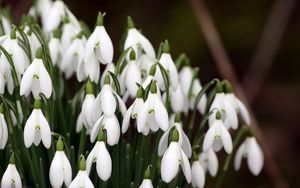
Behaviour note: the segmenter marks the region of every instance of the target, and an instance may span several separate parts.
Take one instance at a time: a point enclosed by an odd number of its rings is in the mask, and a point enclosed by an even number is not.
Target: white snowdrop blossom
[[[180,85],[184,94],[188,100],[190,109],[194,109],[195,104],[195,100],[198,93],[202,90],[202,86],[199,79],[198,78],[194,78],[197,71],[196,69],[194,70],[192,70],[192,68],[188,66],[184,66],[181,70],[179,74],[179,77]],[[203,114],[205,111],[207,99],[207,97],[205,93],[201,98],[198,104],[197,103],[197,108],[200,113]]]
[[[219,164],[217,156],[215,152],[211,148],[206,152],[204,152],[200,153],[199,158],[200,163],[203,168],[203,169],[206,173],[207,170],[209,172],[211,176],[215,177],[217,173]]]
[[[53,65],[57,65],[60,66],[62,58],[62,54],[63,50],[62,49],[62,45],[60,39],[61,35],[61,31],[60,30],[56,30],[53,32],[53,36],[50,37],[49,44],[49,49],[51,60],[53,64]]]
[[[66,49],[64,54],[62,58],[61,67],[60,65],[61,70],[65,73],[66,78],[70,78],[77,69],[79,63],[83,60],[85,47],[85,38],[82,33],[79,33],[77,36]]]
[[[141,71],[142,78],[146,79],[148,72],[149,72],[152,65],[155,64],[155,59],[150,58],[148,55],[144,54],[143,53],[139,59],[137,59],[137,64],[139,67]]]
[[[253,136],[249,136],[251,137],[247,137],[245,141],[241,144],[236,153],[234,161],[234,167],[236,170],[240,169],[242,158],[247,158],[247,163],[250,170],[252,174],[257,176],[261,171],[263,167],[264,159],[263,153],[262,150],[258,144],[256,140]]]
[[[76,38],[76,37],[80,31],[80,28],[78,28],[71,23],[70,22],[68,18],[67,17],[64,19],[64,23],[62,29],[61,39],[62,49],[64,53],[65,53],[68,48],[71,44],[74,38]]]
[[[198,160],[194,161],[193,160],[192,169],[191,167],[192,175],[192,186],[195,188],[203,188],[205,183],[205,173],[203,169],[203,168]]]
[[[86,162],[83,156],[81,156],[80,163],[80,167],[78,172],[76,176],[73,180],[69,186],[69,188],[94,188],[94,186],[88,175],[86,171]]]
[[[11,25],[10,21],[6,16],[2,14],[1,16],[0,14],[0,19],[3,29],[4,34],[9,34],[11,31]]]
[[[179,122],[175,122],[162,136],[159,142],[158,149],[158,156],[162,156],[164,154],[168,147],[168,141],[170,133],[176,129],[177,130],[179,134],[179,138],[178,142],[188,158],[190,158],[192,153],[192,150],[190,142],[188,138],[184,132],[182,128],[182,124]]]
[[[150,129],[154,132],[155,132],[160,128],[164,131],[166,131],[169,127],[169,120],[167,111],[160,98],[157,93],[157,86],[155,82],[156,81],[152,81],[150,88],[150,91],[147,99],[143,105],[137,117],[137,126],[138,132],[142,133],[146,136],[149,132],[149,128]]]
[[[136,29],[132,20],[129,16],[128,19],[128,29],[126,38],[124,43],[124,47],[123,49],[125,50],[131,47],[135,52],[137,59],[144,53],[148,55],[151,59],[155,59],[155,52],[153,47],[149,40],[144,36]]]
[[[0,149],[4,149],[6,145],[8,138],[8,131],[7,124],[4,117],[3,111],[3,107],[1,104],[0,109]]]
[[[39,145],[41,141],[42,141],[44,145],[47,149],[50,148],[51,144],[51,132],[50,127],[41,109],[40,108],[40,101],[36,99],[34,106],[34,108],[32,112],[27,120],[25,124],[24,131],[24,142],[26,147],[29,148],[33,142],[35,146]]]
[[[234,107],[230,101],[226,98],[222,87],[223,87],[221,83],[219,82],[217,82],[216,88],[217,92],[211,105],[209,111],[212,112],[213,110],[213,114],[209,117],[209,126],[211,127],[216,119],[215,118],[217,111],[220,111],[222,115],[222,121],[223,121],[226,128],[228,129],[233,128],[233,129],[237,129],[238,125],[238,119],[236,111]]]
[[[72,169],[69,161],[64,151],[63,150],[63,143],[61,140],[61,138],[58,139],[56,146],[56,151],[53,159],[50,166],[49,175],[50,182],[52,186],[52,187],[57,188],[61,187],[63,184],[63,183],[67,186],[69,186],[71,182],[72,178]]]
[[[137,119],[138,113],[139,113],[141,109],[144,104],[143,96],[141,87],[139,88],[137,92],[135,101],[132,104],[128,109],[125,114],[123,119],[122,126],[122,133],[124,134],[128,129],[130,121],[130,119]],[[148,132],[145,132],[145,134],[148,134]]]
[[[167,71],[170,82],[170,86],[171,86],[173,90],[176,90],[179,84],[179,78],[177,69],[175,64],[169,52],[169,45],[167,41],[164,43],[163,52],[159,60],[159,62],[164,68]],[[161,90],[166,90],[165,85],[161,70],[158,68],[155,74],[155,77],[158,83],[158,85]]]
[[[39,99],[39,94],[44,94],[46,98],[50,98],[50,97],[52,93],[52,82],[50,76],[45,67],[42,58],[41,60],[42,54],[41,55],[42,52],[40,47],[37,52],[37,56],[26,70],[22,78],[20,88],[20,95],[23,95],[28,96],[31,91],[35,99]]]
[[[24,51],[21,46],[19,46],[17,38],[16,29],[14,28],[11,32],[9,37],[4,41],[3,46],[5,49],[11,56],[16,72],[16,74],[21,75],[22,75],[29,64],[28,59]],[[6,64],[3,66],[7,66],[11,68],[9,69],[13,69],[10,65],[4,53],[1,53],[0,60],[1,63],[0,64]],[[2,68],[3,65],[0,65],[0,70],[2,70],[2,74],[4,73],[3,71],[7,69]]]
[[[174,89],[170,88],[170,97],[171,107],[174,112],[187,112],[188,110],[188,103],[187,99],[184,94],[182,90],[180,85],[178,85],[177,89],[173,90]]]
[[[1,60],[1,56],[0,59],[0,90],[0,94],[4,94],[5,90],[5,85],[8,91],[10,95],[11,93],[12,95],[14,88],[14,81],[12,75],[11,68],[10,70],[9,64],[2,61]]]
[[[2,177],[1,183],[1,187],[6,188],[22,188],[22,184],[20,175],[16,167],[15,163],[14,154],[13,154],[10,159],[9,164]]]
[[[228,131],[223,123],[221,119],[221,113],[218,111],[215,116],[215,120],[216,119],[205,135],[203,143],[203,151],[207,152],[210,148],[212,148],[217,152],[221,150],[224,145],[224,148],[227,153],[231,153],[232,151],[232,140],[230,135]]]
[[[102,14],[99,12],[97,19],[95,30],[93,32],[90,36],[88,40],[86,45],[86,49],[85,53],[84,60],[87,64],[87,62],[90,57],[91,56],[95,56],[100,63],[105,64],[111,63],[113,59],[113,45],[111,40],[109,36],[106,31],[105,27],[103,25],[103,18],[105,14]]]
[[[104,82],[107,75],[109,75],[109,72],[112,72],[112,74],[115,70],[115,64],[113,63],[108,63],[105,68],[102,74],[100,83],[102,88],[104,86]]]
[[[164,154],[161,161],[161,177],[164,182],[168,183],[173,179],[174,179],[177,174],[179,170],[179,165],[180,165],[187,182],[191,184],[191,169],[189,161],[186,155],[182,149],[181,150],[181,146],[178,142],[179,138],[179,134],[176,128],[173,132],[171,142],[168,148]]]
[[[112,160],[110,155],[105,145],[105,134],[104,129],[101,129],[98,135],[98,140],[95,145],[94,147],[89,154],[86,162],[87,168],[87,172],[89,175],[92,165],[92,163],[96,163],[96,167],[97,173],[101,180],[106,181],[108,180],[111,175],[112,169]]]

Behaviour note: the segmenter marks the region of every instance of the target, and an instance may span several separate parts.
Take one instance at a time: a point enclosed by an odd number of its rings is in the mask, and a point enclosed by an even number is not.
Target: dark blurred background
[[[300,88],[300,1],[294,0],[229,0],[225,1],[217,0],[204,1],[214,20],[224,46],[236,70],[238,77],[241,81],[248,72],[253,56],[261,38],[264,28],[274,4],[278,1],[284,3],[278,8],[290,5],[290,14],[285,22],[279,45],[273,56],[270,67],[265,74],[265,78],[261,82],[262,87],[258,91],[257,95],[253,97],[251,104],[268,145],[284,177],[291,187],[300,187],[300,181],[298,176],[300,171]],[[202,31],[198,24],[194,10],[189,0],[126,0],[122,1],[112,0],[103,1],[99,0],[66,0],[65,2],[79,19],[86,21],[91,28],[93,28],[98,11],[107,12],[105,19],[105,26],[113,41],[116,51],[118,48],[120,39],[125,27],[127,14],[133,17],[136,25],[151,41],[156,49],[161,41],[168,39],[171,45],[171,52],[174,58],[184,51],[189,57],[193,65],[200,67],[200,76],[203,84],[216,77],[220,77],[219,73],[203,35]],[[225,181],[225,187],[274,187],[268,175],[264,172],[258,177],[252,177],[245,164],[240,172],[230,172],[231,176]],[[1,4],[11,6],[17,19],[30,8],[31,1],[25,0],[2,0]],[[243,84],[247,94],[247,90],[258,83]],[[272,30],[267,35],[276,34],[277,30]]]

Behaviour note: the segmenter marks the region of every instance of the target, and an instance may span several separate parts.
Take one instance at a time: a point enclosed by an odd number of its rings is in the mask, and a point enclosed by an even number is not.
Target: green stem
[[[80,156],[82,154],[83,154],[85,146],[86,140],[86,130],[84,126],[82,130],[81,129],[80,139],[78,153],[78,160]]]

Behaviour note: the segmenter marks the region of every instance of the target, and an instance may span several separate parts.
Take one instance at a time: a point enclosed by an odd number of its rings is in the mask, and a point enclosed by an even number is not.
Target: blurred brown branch
[[[286,181],[282,175],[275,161],[263,135],[258,125],[257,121],[246,97],[245,93],[238,80],[235,71],[222,43],[211,16],[207,9],[205,4],[203,0],[190,0],[191,5],[196,15],[199,25],[201,28],[205,39],[216,63],[218,69],[222,76],[230,81],[235,87],[237,95],[241,98],[248,108],[249,109],[252,121],[252,127],[255,135],[261,145],[264,152],[265,158],[265,169],[273,183],[274,187],[282,188],[289,187]]]
[[[273,61],[275,57],[281,41],[283,34],[287,27],[288,22],[295,4],[297,0],[276,0],[272,8],[264,28],[259,42],[251,62],[248,70],[246,73],[242,82],[250,104],[251,104],[264,84],[264,81],[271,67]]]

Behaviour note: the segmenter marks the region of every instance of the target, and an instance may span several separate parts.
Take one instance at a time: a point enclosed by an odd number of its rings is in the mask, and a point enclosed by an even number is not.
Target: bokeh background
[[[214,21],[222,42],[229,56],[236,71],[239,80],[244,83],[243,87],[251,99],[251,104],[264,136],[281,173],[291,187],[300,187],[300,131],[300,19],[300,1],[294,0],[229,0],[223,1],[217,0],[204,1]],[[105,26],[112,40],[117,51],[120,39],[125,27],[127,14],[133,17],[136,25],[151,41],[156,49],[161,41],[168,39],[171,46],[171,52],[174,58],[183,52],[188,55],[193,65],[200,67],[201,82],[205,83],[216,77],[221,77],[206,42],[190,0],[126,0],[122,1],[112,0],[65,0],[65,2],[79,19],[86,21],[89,26],[93,28],[98,11],[107,12],[105,19]],[[254,55],[259,44],[264,30],[275,5],[277,5],[277,16],[273,17],[273,24],[274,30],[270,29],[264,36],[275,35],[282,31],[282,36],[277,37],[278,46],[271,57],[270,66],[264,74],[264,79],[258,83],[249,83],[243,82],[245,76],[256,77],[255,71],[249,72]],[[257,177],[252,177],[245,164],[239,173],[231,171],[225,182],[224,187],[275,187],[271,178],[264,172]],[[1,0],[1,5],[8,5],[12,7],[16,20],[20,19],[21,15],[28,10],[32,2],[28,0]],[[262,85],[254,97],[249,91],[258,84]],[[266,41],[266,49],[274,47],[274,41]],[[276,23],[280,21],[285,16],[284,23]],[[266,63],[262,59],[259,63]],[[261,69],[257,65],[256,70]]]

